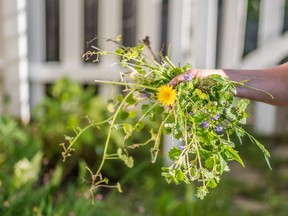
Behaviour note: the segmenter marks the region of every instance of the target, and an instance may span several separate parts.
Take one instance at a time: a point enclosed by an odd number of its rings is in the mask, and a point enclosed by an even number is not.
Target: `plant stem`
[[[107,122],[111,119],[112,119],[113,116],[110,116],[109,118],[103,121],[95,123],[90,124],[82,129],[79,133],[77,133],[76,137],[72,140],[67,148],[64,147],[64,153],[66,154],[70,151],[72,147],[78,139],[82,134],[83,133],[90,128],[95,126],[103,124]],[[65,156],[63,159],[64,163],[66,159],[66,158]]]
[[[129,86],[140,88],[143,88],[152,90],[157,91],[158,89],[154,87],[142,85],[133,83],[126,83],[114,81],[109,81],[99,80],[95,80],[95,82],[99,83],[112,84],[116,85]]]
[[[134,90],[132,90],[132,91],[128,93],[119,106],[115,114],[114,115],[110,126],[109,129],[106,141],[104,148],[102,160],[100,164],[96,173],[95,174],[96,178],[99,175],[101,170],[103,166],[107,156],[107,152],[109,144],[112,131],[113,127],[114,127],[114,123],[122,107],[125,103],[127,99],[130,95],[134,93]],[[94,185],[94,182],[92,182],[92,185]]]

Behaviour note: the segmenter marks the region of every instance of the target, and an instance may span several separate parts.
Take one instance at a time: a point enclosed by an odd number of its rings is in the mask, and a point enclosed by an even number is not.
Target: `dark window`
[[[161,51],[163,55],[166,55],[167,53],[167,45],[168,27],[168,8],[169,0],[163,0],[162,3],[162,8],[161,25]]]
[[[96,37],[99,36],[98,33],[98,0],[85,0],[84,3],[84,43],[85,45],[84,50],[85,52],[94,50],[92,46],[98,47],[97,46],[97,42]],[[91,59],[85,60],[85,62],[93,62],[93,61],[92,57]]]
[[[245,36],[244,51],[243,56],[247,55],[249,53],[257,48],[258,34],[259,19],[260,1],[261,0],[249,0],[248,2],[248,6],[247,19]]]
[[[219,0],[218,3],[217,26],[217,36],[216,41],[217,39],[216,46],[216,66],[217,68],[220,62],[220,55],[217,54],[221,52],[221,31],[223,27],[222,25],[222,21],[223,17],[222,18],[223,6],[223,0]]]
[[[288,31],[288,0],[286,0],[285,3],[285,16],[284,21],[283,32],[284,32]]]
[[[133,0],[124,0],[123,3],[123,25],[122,29],[123,45],[126,46],[135,46],[136,42],[136,5],[137,1]]]
[[[46,0],[46,61],[58,61],[60,60],[59,49],[60,45],[59,32],[59,0]]]

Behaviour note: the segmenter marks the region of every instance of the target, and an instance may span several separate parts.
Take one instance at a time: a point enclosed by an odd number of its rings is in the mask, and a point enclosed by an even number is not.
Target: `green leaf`
[[[159,115],[163,113],[164,112],[164,108],[162,106],[156,105],[153,110],[156,115]]]
[[[143,129],[145,125],[144,122],[140,121],[136,124],[135,131],[139,132]]]
[[[137,115],[137,111],[135,110],[133,110],[129,112],[129,118],[135,118]]]
[[[129,105],[133,105],[137,102],[134,98],[132,94],[130,95],[129,96],[126,100],[126,101]]]
[[[219,152],[218,157],[219,155],[220,167],[220,173],[221,175],[224,171],[227,165],[227,161],[223,158],[221,154]]]
[[[117,101],[121,103],[123,100],[123,95],[121,94],[119,94],[116,98]]]
[[[208,187],[200,186],[197,188],[197,192],[196,195],[199,199],[203,200],[201,199],[205,199],[204,198],[209,192],[207,188]]]
[[[126,135],[130,135],[133,131],[133,129],[131,125],[127,123],[125,123],[123,127],[124,131]]]
[[[231,106],[227,108],[226,109],[226,115],[232,120],[238,119],[237,118],[237,113],[234,112],[236,111],[234,111],[232,106]]]
[[[229,140],[221,139],[221,142],[224,144],[233,148],[235,147],[235,143]]]
[[[209,157],[209,158],[205,160],[205,164],[206,168],[211,169],[212,169],[214,165],[214,161],[212,157]]]
[[[120,119],[124,121],[125,120],[129,117],[129,114],[126,112],[122,110],[122,111],[119,112],[119,115]]]
[[[244,112],[249,104],[250,102],[251,101],[245,98],[242,99],[238,100],[237,105],[237,106],[239,112]]]
[[[178,159],[181,153],[181,150],[179,148],[175,147],[173,147],[168,153],[169,158],[174,161]]]
[[[233,147],[227,146],[226,149],[225,154],[226,152],[226,155],[232,159],[237,161],[238,162],[244,167],[245,167],[245,166],[237,151],[232,148]]]
[[[272,169],[269,159],[270,155],[269,151],[265,148],[263,144],[262,144],[252,136],[249,133],[245,132],[253,143],[254,143],[260,148],[264,155],[264,157],[268,166],[270,169],[271,171]]]
[[[194,94],[198,95],[199,98],[205,100],[209,100],[209,96],[201,91],[200,89],[195,89],[193,93]]]
[[[233,127],[237,137],[238,138],[241,145],[244,144],[242,142],[242,138],[241,138],[244,134],[244,132],[242,128],[238,128],[233,125]]]
[[[207,187],[212,188],[216,188],[217,186],[217,184],[215,180],[214,179],[210,179],[207,183]]]
[[[272,170],[271,163],[270,165],[269,157],[265,154],[264,153],[264,157],[268,166],[270,169],[271,170]]]
[[[188,184],[189,182],[189,181],[187,177],[183,172],[181,169],[176,169],[175,171],[174,180],[176,184],[181,183],[179,182],[184,182]]]
[[[149,108],[149,104],[143,104],[141,108],[141,111],[142,115],[146,113],[147,112]]]
[[[120,148],[117,149],[117,154],[121,161],[122,160],[124,162],[127,167],[132,168],[134,165],[134,159],[130,156],[129,158],[126,154],[122,154],[122,149]]]
[[[169,185],[171,183],[173,179],[175,174],[174,173],[171,169],[171,168],[166,167],[162,167],[162,171],[161,176],[163,176]]]
[[[129,156],[131,157],[127,157],[129,158],[125,161],[126,166],[130,168],[132,168],[134,165],[134,161],[133,157]]]
[[[109,103],[107,106],[107,108],[108,112],[114,113],[113,112],[115,111],[114,106],[112,103]]]

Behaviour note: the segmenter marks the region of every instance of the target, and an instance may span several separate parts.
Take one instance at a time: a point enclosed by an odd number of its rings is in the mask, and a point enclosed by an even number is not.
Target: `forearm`
[[[278,106],[288,106],[288,65],[287,63],[277,67],[260,70],[222,70],[221,74],[225,76],[234,81],[240,82],[240,81],[248,80],[244,84],[253,88],[238,85],[236,86],[237,92],[236,96],[248,98],[249,99],[263,102]],[[255,88],[258,89],[260,90],[255,90]],[[265,93],[265,91],[269,93]],[[271,95],[267,94],[270,93]],[[272,99],[271,94],[273,97]]]
[[[185,76],[190,75],[193,77],[205,78],[204,77],[214,74],[217,74],[228,78],[233,81],[238,82],[246,81],[243,83],[246,85],[236,85],[237,95],[235,96],[247,98],[252,100],[259,101],[270,104],[278,106],[288,106],[288,62],[279,66],[274,67],[265,69],[254,70],[250,70],[212,69],[188,69],[185,73],[178,76],[172,79],[169,83],[170,85],[174,86],[182,82],[186,81]]]

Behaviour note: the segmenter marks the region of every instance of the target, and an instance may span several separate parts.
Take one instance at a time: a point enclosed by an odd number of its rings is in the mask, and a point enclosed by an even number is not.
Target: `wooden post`
[[[122,9],[123,1],[121,0],[99,0],[99,9],[100,7],[99,14],[99,35],[100,37],[109,38],[115,38],[117,35],[122,34]],[[105,50],[113,50],[115,46],[111,43],[104,42],[106,41],[104,40],[100,40],[99,43],[101,48]],[[105,60],[101,63],[106,64],[107,63],[105,58]]]
[[[183,66],[187,63],[192,63],[191,54],[192,50],[191,49],[191,44],[192,18],[191,20],[192,14],[192,5],[195,4],[195,0],[169,0],[168,17],[168,43],[167,45],[171,47],[170,53],[170,57],[172,61],[175,65],[179,65]],[[168,151],[175,145],[179,145],[181,143],[178,141],[172,141],[172,136],[163,136],[163,155],[168,155]],[[170,160],[167,156],[164,160],[164,163],[168,165],[170,164]]]
[[[7,108],[7,112],[16,117],[20,117],[23,122],[28,122],[30,118],[29,97],[28,72],[27,45],[27,34],[26,5],[26,0],[11,0],[9,1],[3,1],[0,9],[2,13],[3,31],[3,66],[4,74],[3,72],[4,88],[5,93],[9,96],[10,100]]]
[[[171,60],[177,65],[179,64],[183,66],[185,64],[192,61],[190,53],[191,53],[191,27],[192,22],[191,15],[192,5],[195,0],[169,0],[168,25],[168,46],[171,46]]]
[[[29,49],[28,57],[29,61],[38,64],[42,64],[45,62],[46,54],[45,56],[46,50],[46,27],[45,29],[46,23],[46,19],[45,0],[30,0],[27,2],[28,16],[28,51]],[[45,94],[45,87],[43,83],[35,82],[30,82],[30,104],[31,110],[38,104],[42,101]]]
[[[200,68],[215,68],[216,64],[216,55],[217,33],[217,22],[218,0],[198,0],[196,6],[197,4],[197,9],[196,14],[197,14],[194,18],[195,22],[193,30],[194,37],[193,44],[193,49],[195,60],[195,66],[193,67]]]
[[[161,35],[161,0],[137,0],[137,29],[136,38],[137,40],[141,40],[148,36],[150,37],[151,45],[152,48],[154,52],[156,52],[160,51],[161,47],[160,41]]]
[[[219,66],[222,68],[232,68],[239,65],[242,59],[245,37],[245,31],[247,12],[247,0],[223,0],[222,24],[222,29],[220,35],[220,59]]]
[[[60,0],[60,12],[61,10],[60,17],[60,61],[64,64],[70,68],[76,67],[82,63],[82,51],[84,46],[83,35],[83,22],[84,16],[83,14],[84,10],[83,1],[75,0]]]

